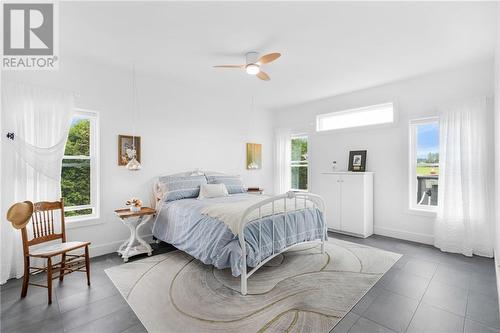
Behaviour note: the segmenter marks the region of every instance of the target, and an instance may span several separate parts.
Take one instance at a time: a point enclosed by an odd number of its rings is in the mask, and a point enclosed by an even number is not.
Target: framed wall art
[[[141,163],[141,136],[119,135],[118,138],[118,165],[123,166],[127,165],[130,160],[135,156],[137,161]]]
[[[248,143],[246,144],[247,154],[246,165],[248,170],[262,169],[262,146],[261,144],[253,143]]]

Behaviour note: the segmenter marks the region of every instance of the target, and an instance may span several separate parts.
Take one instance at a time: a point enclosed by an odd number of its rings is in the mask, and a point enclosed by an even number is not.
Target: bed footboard
[[[241,275],[241,295],[247,295],[247,284],[248,278],[271,259],[297,245],[309,243],[318,241],[318,240],[299,242],[289,245],[286,242],[287,229],[286,229],[288,213],[303,210],[305,215],[307,208],[319,209],[323,214],[323,222],[322,229],[323,233],[321,239],[321,252],[325,254],[325,241],[327,234],[327,230],[325,214],[325,205],[323,200],[319,195],[303,192],[296,192],[290,191],[285,194],[274,196],[259,202],[249,207],[244,213],[240,221],[238,234],[242,252]],[[285,247],[278,252],[275,252],[274,245],[275,238],[274,225],[274,219],[272,222],[272,254],[262,259],[261,240],[261,228],[263,213],[263,207],[270,205],[271,214],[284,214],[284,221]],[[258,264],[251,270],[247,272],[247,265],[246,246],[244,232],[246,225],[252,222],[251,216],[256,216],[259,220],[259,238],[258,242],[259,250],[259,257]]]

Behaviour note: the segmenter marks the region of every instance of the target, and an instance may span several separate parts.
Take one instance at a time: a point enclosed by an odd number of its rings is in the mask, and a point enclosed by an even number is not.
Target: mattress
[[[239,276],[241,272],[241,248],[237,234],[233,233],[225,223],[201,213],[208,206],[228,202],[236,202],[247,200],[254,194],[241,193],[224,197],[200,200],[196,199],[183,199],[164,203],[160,209],[153,226],[153,234],[156,238],[168,243],[185,252],[206,264],[213,265],[218,269],[230,268],[233,276]],[[313,206],[296,211],[288,212],[285,217],[283,213],[263,217],[249,222],[244,232],[247,254],[247,266],[254,267],[268,256],[296,243],[323,239],[327,240],[324,230],[324,220],[322,212]],[[259,231],[261,243],[259,247]]]

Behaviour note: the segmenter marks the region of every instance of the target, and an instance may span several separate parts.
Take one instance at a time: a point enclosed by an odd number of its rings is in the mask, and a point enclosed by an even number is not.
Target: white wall
[[[493,61],[491,60],[456,69],[419,77],[325,99],[276,111],[274,122],[276,127],[288,127],[299,133],[308,133],[310,138],[310,189],[312,193],[319,180],[319,173],[330,170],[332,161],[336,160],[340,168],[347,169],[348,150],[367,149],[367,171],[375,171],[374,209],[375,233],[395,237],[431,244],[433,240],[433,216],[416,215],[408,210],[409,192],[408,166],[409,162],[409,120],[436,115],[436,107],[443,104],[477,96],[493,96]],[[394,100],[397,107],[397,120],[394,125],[368,129],[351,130],[340,132],[315,133],[315,115],[381,103]]]
[[[495,69],[495,112],[494,110],[495,117],[494,121],[495,131],[494,129],[495,137],[495,196],[496,218],[495,222],[496,232],[495,250],[496,254],[500,253],[500,23],[497,22],[497,42],[496,46]],[[498,8],[498,15],[500,18],[500,5]],[[500,293],[500,284],[498,284],[499,291]]]
[[[128,230],[113,214],[114,209],[123,207],[126,200],[134,195],[149,201],[151,180],[157,175],[190,170],[197,168],[241,174],[248,186],[261,186],[270,191],[272,186],[272,156],[271,119],[268,111],[251,111],[250,105],[251,97],[246,91],[238,91],[237,87],[229,91],[221,87],[198,86],[195,82],[173,78],[162,78],[137,74],[138,100],[140,111],[136,126],[136,135],[142,136],[142,171],[131,172],[117,165],[117,134],[132,134],[131,91],[131,71],[112,67],[85,59],[62,55],[60,70],[52,72],[4,72],[1,79],[73,91],[79,95],[76,107],[99,111],[100,123],[100,134],[101,216],[98,224],[69,230],[68,235],[70,240],[86,240],[92,242],[92,255],[115,251],[120,242],[128,236]],[[2,206],[4,210],[11,205],[4,189],[11,188],[12,180],[8,153],[14,153],[5,147],[10,144],[2,135],[2,171],[3,185]],[[263,169],[247,171],[245,167],[246,142],[263,143]]]
[[[375,232],[431,244],[433,235],[433,218],[410,214],[407,208],[408,196],[408,123],[410,119],[435,115],[437,105],[471,97],[493,95],[493,61],[488,61],[456,69],[342,95],[302,105],[269,112],[261,110],[250,112],[250,95],[235,88],[229,91],[216,87],[200,86],[185,80],[149,76],[138,74],[138,93],[140,117],[136,125],[136,134],[142,136],[143,169],[138,172],[130,172],[117,165],[117,134],[132,134],[130,71],[75,57],[62,57],[61,69],[56,72],[2,72],[2,79],[68,90],[78,93],[77,107],[99,111],[101,130],[101,164],[101,216],[98,224],[69,230],[69,239],[91,240],[93,255],[112,252],[129,233],[113,214],[113,210],[123,206],[124,201],[133,195],[148,199],[150,182],[153,177],[161,174],[198,168],[223,171],[242,174],[247,185],[258,185],[270,190],[273,186],[272,145],[272,127],[291,127],[298,133],[307,132],[310,137],[310,184],[313,192],[320,172],[328,170],[333,160],[337,160],[340,167],[347,165],[348,150],[368,149],[368,169],[375,172]],[[389,127],[334,133],[314,133],[315,114],[390,101],[397,102],[399,120],[395,125]],[[8,129],[2,128],[2,217],[10,204],[6,189],[11,188],[8,149],[4,134]],[[258,142],[263,144],[263,169],[259,171],[245,171],[245,142]],[[500,124],[497,117],[497,143]]]
[[[497,21],[497,34],[496,43],[495,66],[495,98],[494,121],[494,127],[495,163],[495,196],[494,207],[496,208],[495,221],[495,246],[494,250],[497,285],[497,293],[500,300],[500,260],[498,256],[500,252],[500,22]],[[500,17],[500,6],[497,7],[497,16]]]

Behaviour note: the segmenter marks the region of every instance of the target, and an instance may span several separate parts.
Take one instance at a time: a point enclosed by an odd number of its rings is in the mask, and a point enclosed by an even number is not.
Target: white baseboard
[[[430,245],[434,245],[434,238],[432,235],[417,233],[410,232],[396,229],[388,228],[384,227],[374,226],[374,233],[378,235],[401,239],[416,242]]]
[[[92,244],[89,248],[90,253],[90,257],[95,257],[111,253],[116,252],[120,245],[128,239],[124,239],[122,240],[116,241],[108,243],[92,246]],[[148,243],[153,241],[152,240],[152,234],[148,234],[146,235],[142,235],[142,236]]]

